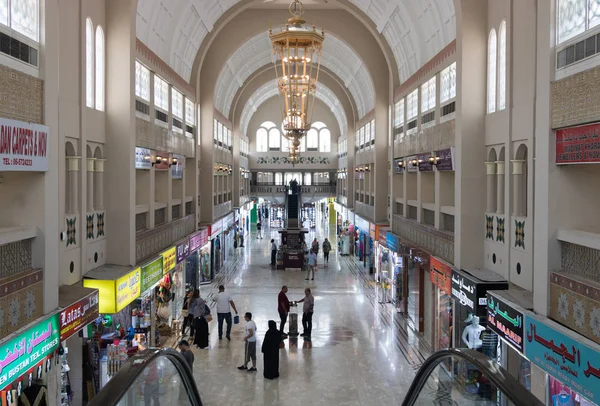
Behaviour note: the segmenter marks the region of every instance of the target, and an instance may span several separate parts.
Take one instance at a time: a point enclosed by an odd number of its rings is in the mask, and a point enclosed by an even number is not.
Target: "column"
[[[69,192],[67,197],[68,205],[68,213],[79,213],[78,200],[78,184],[77,179],[78,179],[80,156],[67,156],[67,167],[68,175],[67,179],[68,183],[68,190]]]
[[[87,169],[86,173],[87,177],[87,203],[86,212],[89,213],[94,211],[94,176],[95,158],[87,158]]]
[[[497,191],[496,196],[497,200],[496,207],[496,212],[500,214],[504,214],[505,212],[504,206],[505,206],[505,161],[496,161],[497,169]]]
[[[486,162],[487,184],[486,212],[491,213],[495,212],[496,198],[496,190],[497,188],[495,182],[497,181],[496,174],[496,162]]]
[[[513,216],[524,216],[523,207],[523,166],[525,162],[524,160],[511,160],[512,165],[513,185]]]
[[[104,210],[104,199],[103,195],[104,185],[104,169],[105,159],[95,159],[94,166],[94,176],[95,180],[94,185],[95,189],[94,208],[97,210]]]

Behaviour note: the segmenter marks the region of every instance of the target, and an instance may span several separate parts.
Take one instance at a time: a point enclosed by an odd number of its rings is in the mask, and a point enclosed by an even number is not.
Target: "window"
[[[306,138],[306,148],[310,151],[317,151],[319,147],[319,135],[318,130],[314,129],[316,128],[311,128],[308,132]]]
[[[371,123],[369,121],[365,126],[365,135],[364,142],[365,144],[369,144],[370,140],[371,127]]]
[[[268,134],[267,130],[263,128],[259,128],[257,131],[257,152],[267,152],[268,150]]]
[[[414,119],[418,114],[418,89],[415,89],[414,91],[410,93],[407,97],[407,121],[410,121]]]
[[[435,76],[426,82],[421,86],[421,112],[423,113],[435,108],[436,104],[436,78]]]
[[[150,70],[140,63],[141,62],[135,61],[135,95],[143,100],[150,101]]]
[[[163,80],[159,77],[155,75],[154,80],[154,100],[155,106],[160,108],[168,112],[169,106],[169,87],[168,83]]]
[[[186,98],[185,101],[185,120],[188,125],[193,126],[195,125],[194,106],[194,102]]]
[[[17,32],[38,43],[39,15],[39,0],[0,0],[0,23],[4,25],[8,26]]]
[[[506,21],[502,21],[499,31],[499,39],[498,62],[498,110],[504,110],[506,106]]]
[[[94,33],[93,24],[90,18],[87,18],[86,21],[86,106],[92,108],[94,107],[94,38]]]
[[[440,77],[440,104],[444,103],[456,97],[456,61],[442,71]]]
[[[488,70],[487,85],[488,105],[487,112],[492,113],[496,111],[496,97],[497,75],[497,37],[495,29],[492,29],[489,35],[488,44]]]
[[[364,145],[365,141],[365,126],[362,126],[360,130],[360,140],[359,145],[362,147]]]
[[[229,147],[232,147],[232,131],[229,129],[227,129],[227,142]]]
[[[304,173],[304,185],[308,186],[312,185],[312,174],[307,172],[308,173]]]
[[[331,136],[330,131],[326,128],[324,128],[320,130],[319,135],[320,144],[319,149],[320,152],[331,152]]]
[[[105,51],[104,36],[102,28],[99,25],[96,29],[95,48],[95,93],[96,109],[104,112],[105,102],[105,82],[104,78],[105,70]]]
[[[281,135],[280,131],[276,128],[275,127],[269,130],[269,150],[273,151],[274,150],[279,150],[281,147]]]
[[[218,141],[218,122],[215,118],[214,120],[213,123],[213,135],[214,143],[216,144]]]
[[[275,173],[275,185],[279,185],[277,186],[283,185],[283,174],[279,172]]]
[[[370,140],[373,141],[375,140],[375,121],[374,118],[371,122],[371,129]]]
[[[218,121],[217,130],[217,140],[220,145],[224,144],[223,143],[223,125],[219,122]]]
[[[356,148],[359,148],[360,146],[360,130],[357,130],[356,133],[355,140],[355,144]]]
[[[600,0],[558,0],[557,25],[557,44],[560,44],[579,35],[580,34],[600,24]]]
[[[302,137],[302,139],[300,141],[300,152],[306,152],[306,141],[307,137]]]
[[[287,139],[282,134],[282,146],[281,151],[284,152],[289,152],[290,145],[290,141]]]
[[[171,96],[172,110],[172,115],[177,118],[181,120],[183,119],[183,95],[178,91],[174,88],[172,88]]]
[[[404,124],[404,113],[405,103],[404,99],[399,100],[396,104],[395,102],[394,111],[394,128],[399,128],[403,126]]]

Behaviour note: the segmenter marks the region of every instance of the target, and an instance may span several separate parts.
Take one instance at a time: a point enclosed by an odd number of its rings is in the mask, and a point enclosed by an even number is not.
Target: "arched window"
[[[506,21],[504,20],[501,24],[499,30],[499,39],[498,62],[498,110],[504,110],[506,106]]]
[[[269,150],[272,151],[279,151],[281,147],[281,135],[280,131],[276,128],[273,128],[269,130]]]
[[[275,173],[275,185],[277,185],[279,186],[283,184],[283,174],[279,172]]]
[[[319,135],[318,130],[314,129],[316,128],[311,128],[308,132],[306,138],[306,146],[308,151],[318,151],[319,143]]]
[[[492,29],[489,35],[488,46],[488,55],[487,88],[488,101],[487,112],[492,113],[496,111],[496,97],[497,75],[497,39],[496,30]]]
[[[284,152],[289,152],[290,141],[287,139],[282,135],[282,146],[281,151]]]
[[[105,107],[105,52],[104,36],[102,28],[99,25],[96,29],[95,48],[95,99],[96,103],[95,106],[97,110],[104,111]]]
[[[321,129],[319,135],[320,144],[319,151],[322,152],[331,152],[331,136],[330,131],[326,128]]]
[[[92,108],[94,107],[94,37],[94,32],[92,20],[88,17],[86,20],[86,70],[85,74],[86,78],[86,106]]]
[[[257,152],[267,152],[268,150],[268,134],[267,130],[263,128],[259,128],[257,131]]]
[[[308,186],[312,185],[312,174],[309,172],[308,172],[304,174],[304,185]]]

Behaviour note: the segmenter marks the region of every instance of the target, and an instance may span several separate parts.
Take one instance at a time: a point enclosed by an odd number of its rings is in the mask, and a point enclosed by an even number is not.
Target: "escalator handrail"
[[[414,378],[402,404],[404,406],[413,406],[425,384],[436,367],[446,359],[451,358],[458,358],[470,363],[483,372],[485,377],[491,381],[496,387],[502,391],[507,398],[517,406],[544,406],[544,403],[538,399],[504,369],[495,362],[483,354],[471,349],[460,349],[452,348],[438,351],[430,356],[422,365]]]
[[[202,406],[200,395],[191,370],[187,362],[181,354],[171,349],[147,349],[132,356],[98,393],[89,404],[89,406],[109,406],[116,405],[127,393],[129,389],[143,372],[147,366],[160,357],[165,357],[171,361],[178,371],[183,381],[182,383],[190,396],[192,402],[192,406]]]

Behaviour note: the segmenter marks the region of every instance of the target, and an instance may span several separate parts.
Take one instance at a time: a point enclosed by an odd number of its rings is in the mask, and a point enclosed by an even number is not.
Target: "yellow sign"
[[[98,289],[99,293],[99,313],[115,314],[124,308],[133,301],[140,296],[141,290],[141,269],[137,268],[128,274],[116,280],[107,280],[83,279],[83,286],[85,287]]]
[[[163,274],[166,274],[171,271],[175,267],[177,263],[176,252],[176,247],[173,247],[168,250],[164,252],[161,254],[163,258]]]

